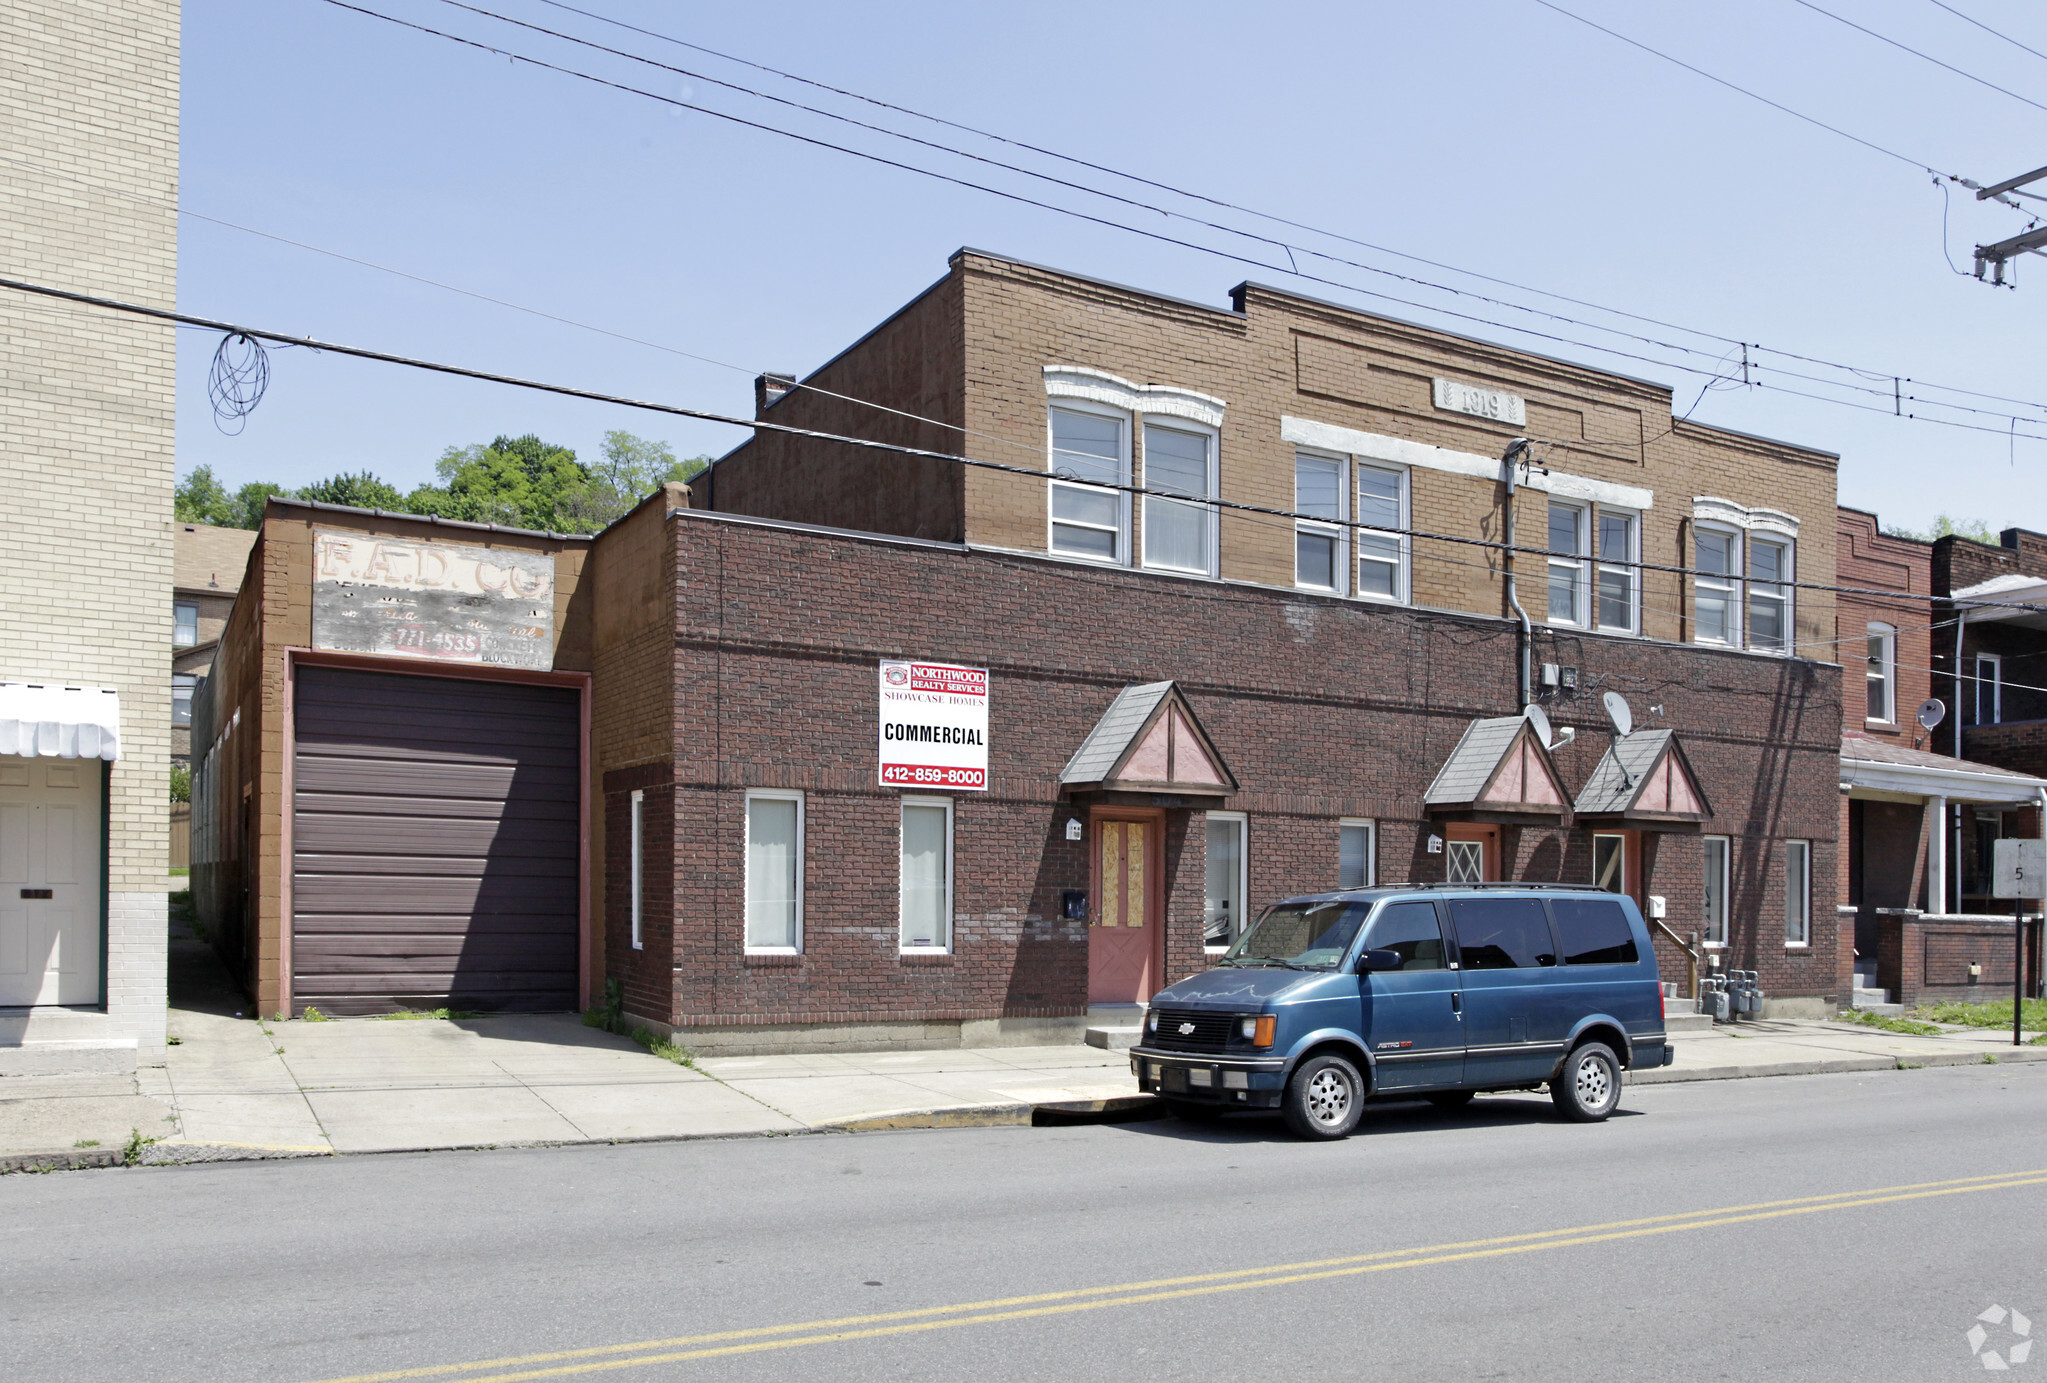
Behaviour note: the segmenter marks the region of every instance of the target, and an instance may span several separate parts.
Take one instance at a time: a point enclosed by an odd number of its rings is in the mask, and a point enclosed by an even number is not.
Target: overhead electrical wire
[[[2008,35],[1978,20],[1941,0],[1930,0],[1934,5],[1952,15],[2036,57],[2047,59],[2047,53],[2043,53]],[[544,3],[553,3],[553,0],[543,0]]]
[[[344,0],[324,0],[330,5],[438,38],[638,96],[709,115],[719,119],[988,194],[1270,272],[1359,293],[1407,307],[1667,369],[1673,369],[1714,380],[1726,373],[1716,364],[1712,369],[1539,330],[1370,289],[1347,281],[1306,272],[1291,264],[1278,264],[1018,193],[793,131],[597,75],[376,11]],[[1871,378],[1892,380],[1893,388],[1824,378],[1771,366],[1772,372],[1822,387],[1893,399],[1895,413],[1903,417],[1902,379],[1810,357],[1781,353],[1807,363]],[[1915,413],[1914,420],[1980,431],[2012,432],[2018,422],[2037,424],[2044,419],[2030,414],[2021,416],[1976,408],[1914,393],[1909,400],[1927,407],[1991,416],[2013,425],[2009,428],[1990,429],[1940,417]],[[1501,305],[1644,342],[1656,349],[1702,358],[1707,354],[1695,348],[1638,336],[1617,329],[1507,303]],[[1751,366],[1747,386],[1791,394],[1824,402],[1844,402],[1804,391],[1783,388],[1756,376],[1761,366]],[[1359,266],[1419,285],[1471,297],[1482,297],[1443,285],[1366,266]],[[687,75],[697,75],[628,53],[636,61]],[[1919,389],[1939,389],[1945,392],[1964,392],[1921,380],[1916,382]],[[2009,401],[2047,413],[2047,405],[2023,400]],[[494,13],[464,4],[460,8],[497,17]],[[570,38],[574,41],[614,53],[618,51]],[[2039,434],[2027,433],[2028,440],[2047,440]],[[1882,412],[1881,408],[1866,406],[1863,411]],[[1721,341],[1732,339],[1694,332]],[[1333,258],[1307,249],[1322,259]],[[530,28],[523,21],[506,21]]]
[[[852,436],[536,380],[317,339],[2,277],[0,287],[67,305],[80,305],[222,333],[233,337],[334,354],[594,402],[875,451],[1012,474],[1038,481],[1058,478],[1058,473],[1041,467],[1023,467],[937,450]],[[1092,488],[1288,520],[1305,520],[1321,525],[1542,558],[1555,555],[1547,549],[1510,544],[1495,540],[1434,533],[1410,527],[1389,528],[1353,520],[1331,520],[1320,516],[1215,497],[1189,497],[1184,491],[1151,489],[1138,485],[1085,481]],[[1944,603],[1952,598],[1793,580],[1767,583],[1773,586],[1880,598]],[[1639,571],[1717,577],[1723,574],[1678,565],[1631,561],[1625,566]],[[1972,599],[1966,602],[1972,608],[1999,608],[2047,614],[2047,604]]]
[[[1933,56],[1822,7],[1811,0],[1792,0],[1795,4],[1961,77],[2041,111],[2047,113],[2046,105]]]

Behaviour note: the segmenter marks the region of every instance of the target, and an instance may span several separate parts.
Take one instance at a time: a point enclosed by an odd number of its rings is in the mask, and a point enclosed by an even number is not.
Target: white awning
[[[113,690],[10,682],[0,683],[0,754],[27,757],[95,758],[114,760],[120,757],[118,696]]]

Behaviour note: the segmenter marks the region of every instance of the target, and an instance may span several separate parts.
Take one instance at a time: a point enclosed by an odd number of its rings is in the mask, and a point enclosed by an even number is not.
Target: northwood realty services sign
[[[976,790],[987,789],[989,675],[986,669],[923,662],[885,661],[880,664],[880,782],[886,786]]]

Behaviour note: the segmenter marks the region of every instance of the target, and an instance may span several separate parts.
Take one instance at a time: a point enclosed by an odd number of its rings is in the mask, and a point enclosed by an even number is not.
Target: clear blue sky
[[[1943,254],[1943,197],[1923,172],[1796,121],[1524,0],[1307,5],[659,4],[644,0],[576,0],[581,7],[801,74],[1385,246],[1725,336],[1896,374],[2047,403],[2037,327],[2047,316],[2047,259],[2023,264],[2016,293],[1956,276]],[[734,370],[567,326],[184,217],[179,305],[191,312],[563,383],[748,415],[755,371],[811,369],[943,273],[947,254],[963,243],[1218,305],[1247,276],[1670,383],[1687,407],[1703,381],[1678,369],[1454,319],[1018,205],[467,49],[313,0],[185,0],[183,207],[728,363]],[[303,483],[346,468],[417,484],[444,447],[530,430],[594,456],[607,428],[668,440],[682,455],[724,452],[740,432],[298,351],[276,351],[269,395],[238,437],[217,432],[204,398],[211,337],[180,333],[179,471],[210,463],[223,480]],[[1686,6],[1559,0],[1570,8],[1908,157],[1988,183],[2047,163],[2047,115],[1782,0]],[[1913,528],[1944,512],[2047,529],[2047,447],[1753,390],[1708,391],[1694,417],[1841,452],[1841,499]],[[705,104],[1284,263],[1284,252],[992,171],[499,24],[436,0],[362,0],[366,6]],[[1827,7],[2047,106],[2047,63],[1921,0],[1821,0]],[[482,0],[486,8],[1001,157],[1004,149],[522,0]],[[1302,269],[1455,310],[1663,358],[1657,348],[1305,259]],[[2022,218],[1956,193],[1946,243],[1964,270],[1971,244],[2016,233]],[[2010,0],[1951,0],[1957,9],[2047,54],[2047,10]],[[1310,246],[1532,304],[1536,297],[1289,231]]]

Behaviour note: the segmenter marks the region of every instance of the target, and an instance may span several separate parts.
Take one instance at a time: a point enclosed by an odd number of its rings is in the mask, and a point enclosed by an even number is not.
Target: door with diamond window
[[[1486,824],[1452,823],[1445,827],[1445,879],[1452,884],[1489,882],[1499,880],[1499,826]]]
[[[1094,824],[1094,900],[1089,929],[1089,999],[1091,1003],[1131,1003],[1147,1001],[1160,986],[1163,916],[1159,853],[1163,822],[1156,819],[1098,818]]]

